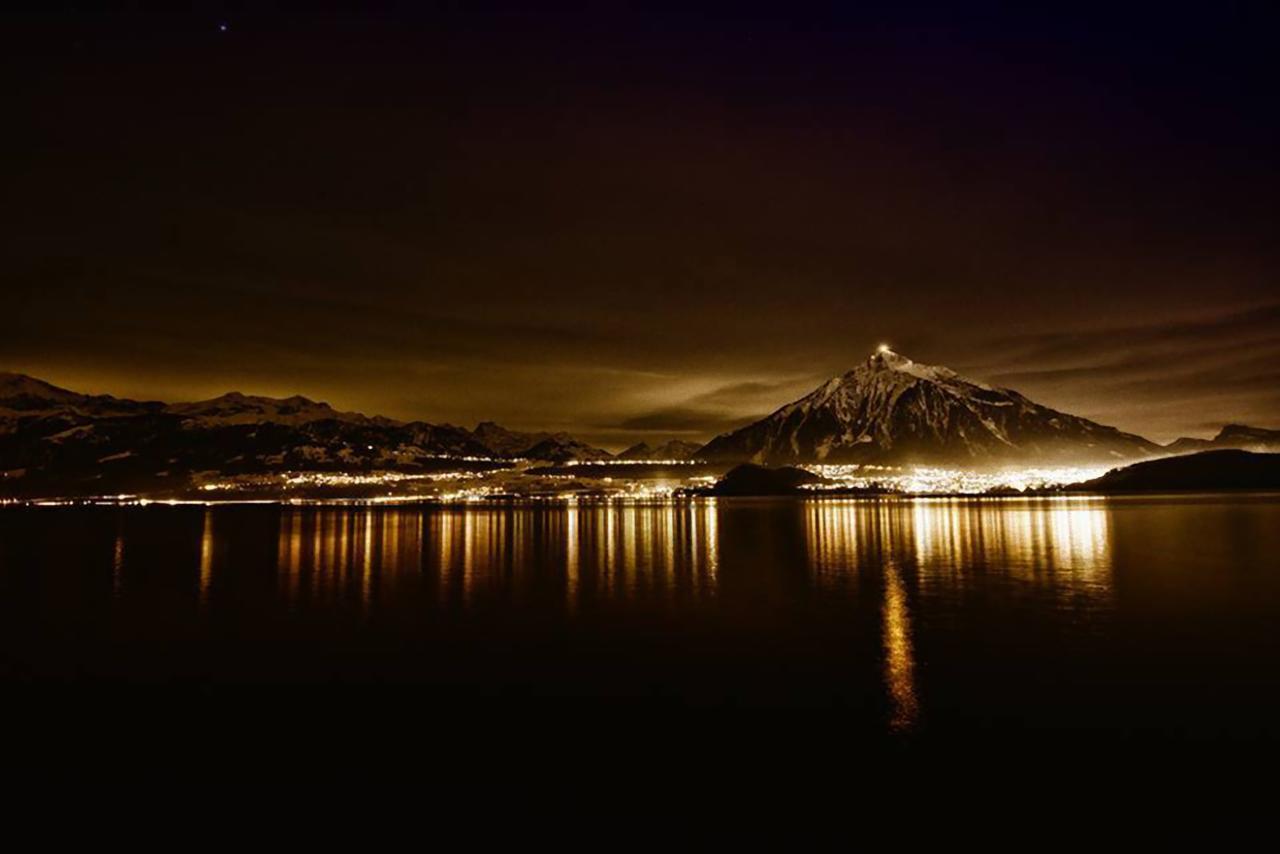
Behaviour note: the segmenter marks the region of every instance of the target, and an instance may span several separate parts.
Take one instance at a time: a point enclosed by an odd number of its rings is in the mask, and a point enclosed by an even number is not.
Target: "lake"
[[[0,511],[0,672],[6,707],[36,735],[81,750],[105,731],[204,743],[213,732],[242,743],[326,744],[440,742],[445,721],[465,732],[500,721],[560,732],[571,718],[577,731],[645,732],[685,740],[708,721],[806,720],[799,737],[840,737],[861,745],[956,745],[978,736],[1018,744],[1043,740],[1270,741],[1280,733],[1280,496],[1237,495],[1109,498],[800,500],[737,499],[458,507],[269,505],[6,508]]]

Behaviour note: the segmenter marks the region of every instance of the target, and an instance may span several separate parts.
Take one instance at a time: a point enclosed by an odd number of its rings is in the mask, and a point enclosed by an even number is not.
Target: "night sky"
[[[1156,440],[1213,433],[1227,420],[1280,428],[1280,114],[1275,99],[1277,16],[1266,7],[1214,2],[1182,13],[1163,4],[1094,13],[931,7],[830,5],[825,12],[737,12],[731,17],[604,4],[591,13],[462,12],[454,4],[362,15],[208,11],[186,15],[46,15],[6,17],[5,253],[0,365],[79,390],[169,401],[210,397],[227,391],[317,397],[343,409],[471,426],[483,418],[520,428],[564,429],[613,449],[637,440],[704,439],[771,410],[863,360],[878,343]]]

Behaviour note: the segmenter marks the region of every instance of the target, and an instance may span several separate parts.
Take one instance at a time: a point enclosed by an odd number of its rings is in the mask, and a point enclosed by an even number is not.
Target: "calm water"
[[[125,727],[145,710],[243,720],[244,705],[269,718],[277,710],[319,727],[315,715],[356,713],[366,726],[405,711],[459,721],[577,715],[598,721],[683,720],[684,713],[796,713],[857,739],[938,743],[983,733],[1078,733],[1106,737],[1270,739],[1280,732],[1280,497],[1204,497],[1133,499],[852,501],[726,500],[653,505],[376,509],[244,507],[36,508],[0,511],[0,669],[8,707],[27,711],[36,730],[70,708],[116,713]]]

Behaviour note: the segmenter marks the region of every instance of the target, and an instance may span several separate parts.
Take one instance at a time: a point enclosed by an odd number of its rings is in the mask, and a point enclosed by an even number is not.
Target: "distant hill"
[[[695,456],[712,461],[746,461],[768,465],[821,463],[896,464],[924,463],[966,466],[1117,461],[1151,458],[1162,449],[1144,438],[1040,405],[1009,389],[996,388],[964,378],[948,368],[921,364],[883,347],[858,367],[759,421],[711,441]]]
[[[1181,438],[1165,446],[1165,450],[1169,453],[1179,454],[1192,453],[1205,450],[1232,449],[1247,450],[1259,452],[1280,452],[1280,430],[1272,430],[1237,424],[1227,424],[1213,439]]]
[[[693,459],[696,455],[701,446],[697,444],[674,439],[654,447],[642,442],[628,448],[617,455],[617,459],[621,460],[644,461],[683,461]]]
[[[800,491],[801,485],[823,483],[824,479],[810,472],[794,467],[769,468],[753,464],[741,464],[730,470],[709,490],[710,494],[721,496],[764,496],[794,494]]]
[[[1148,461],[1113,470],[1098,478],[1068,486],[1068,491],[1113,493],[1208,490],[1280,490],[1280,454],[1259,453],[1237,450],[1218,450]]]
[[[607,460],[613,456],[608,451],[588,445],[563,432],[553,433],[542,432],[532,433],[513,431],[489,421],[479,423],[471,435],[475,440],[489,449],[494,456],[505,458],[520,458],[559,462],[574,460]]]

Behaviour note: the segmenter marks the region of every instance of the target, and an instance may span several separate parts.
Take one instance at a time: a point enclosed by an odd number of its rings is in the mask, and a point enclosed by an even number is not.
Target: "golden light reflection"
[[[213,526],[213,510],[206,510],[203,521],[200,552],[198,600],[201,607],[207,604],[212,581],[213,571],[214,535]]]
[[[865,506],[862,511],[852,502],[812,502],[807,505],[807,541],[810,551],[810,566],[820,587],[830,588],[856,585],[859,579],[858,560],[861,551],[860,546],[874,534],[867,524],[870,518]]]
[[[123,582],[124,550],[124,539],[122,530],[118,530],[113,546],[112,569],[112,594],[116,599],[121,595]]]
[[[615,578],[618,584],[626,585],[635,583],[634,575],[637,571],[636,554],[636,508],[632,505],[621,504],[615,506],[615,511],[619,517],[622,536],[622,553],[621,560],[615,563],[617,570]]]
[[[915,663],[907,598],[899,568],[892,564],[885,564],[884,599],[882,613],[885,677],[892,705],[890,727],[897,731],[907,731],[915,724],[919,712],[915,683]]]
[[[604,603],[611,599],[653,598],[674,603],[714,595],[718,565],[718,534],[714,502],[652,503],[605,502],[600,504],[432,509],[371,508],[333,509],[296,508],[281,514],[276,557],[280,591],[288,602],[350,602],[364,610],[393,604],[396,585],[417,585],[441,607],[474,607],[486,601],[542,596],[552,589],[571,613],[587,602]],[[214,527],[209,522],[202,545],[202,580],[212,569]]]
[[[656,519],[659,531],[659,539],[662,549],[659,564],[662,571],[662,585],[669,597],[674,597],[679,580],[677,576],[676,543],[678,523],[674,504],[659,505],[660,514]]]
[[[370,508],[360,516],[359,523],[361,530],[360,542],[361,546],[360,572],[361,578],[361,600],[366,610],[371,606],[373,590],[373,577],[374,555],[373,551],[375,519],[375,512]]]
[[[451,511],[445,511],[437,517],[439,522],[435,539],[439,573],[443,581],[442,586],[447,589],[458,587],[453,582],[453,576],[452,572],[454,560],[455,544],[456,514]]]
[[[893,728],[910,728],[919,715],[917,649],[912,626],[912,601],[928,602],[930,608],[962,610],[970,587],[1001,590],[1003,596],[1043,596],[1063,610],[1096,610],[1111,607],[1111,518],[1105,499],[1057,498],[1035,499],[976,499],[936,498],[813,501],[806,503],[805,530],[811,575],[817,587],[851,596],[879,595],[883,627],[884,671]],[[1004,583],[992,586],[992,575]]]
[[[566,506],[565,558],[566,568],[566,602],[570,610],[574,610],[579,592],[580,557],[579,552],[579,511],[575,501]]]
[[[477,542],[475,529],[477,513],[462,513],[461,525],[462,533],[462,545],[461,552],[462,562],[461,585],[462,597],[464,602],[470,601],[476,585],[476,548]]]
[[[717,507],[714,499],[709,499],[701,503],[702,524],[705,530],[706,569],[709,581],[713,591],[716,583],[719,565],[719,540]]]
[[[303,512],[296,510],[283,515],[281,520],[280,551],[284,556],[283,569],[284,594],[286,601],[293,602],[297,600],[302,568],[303,534],[302,526]]]
[[[904,566],[917,567],[922,590],[963,590],[975,572],[996,572],[1014,581],[1072,596],[1085,596],[1100,600],[1110,596],[1110,517],[1105,501],[1068,498],[992,500],[914,498],[910,499],[817,501],[807,504],[806,532],[814,581],[825,587],[856,585],[859,565],[879,565],[882,558],[892,558]]]
[[[602,567],[604,587],[607,591],[612,588],[616,574],[616,532],[617,520],[616,515],[607,506],[603,515],[605,525],[603,538],[601,544],[603,550],[602,557]]]

